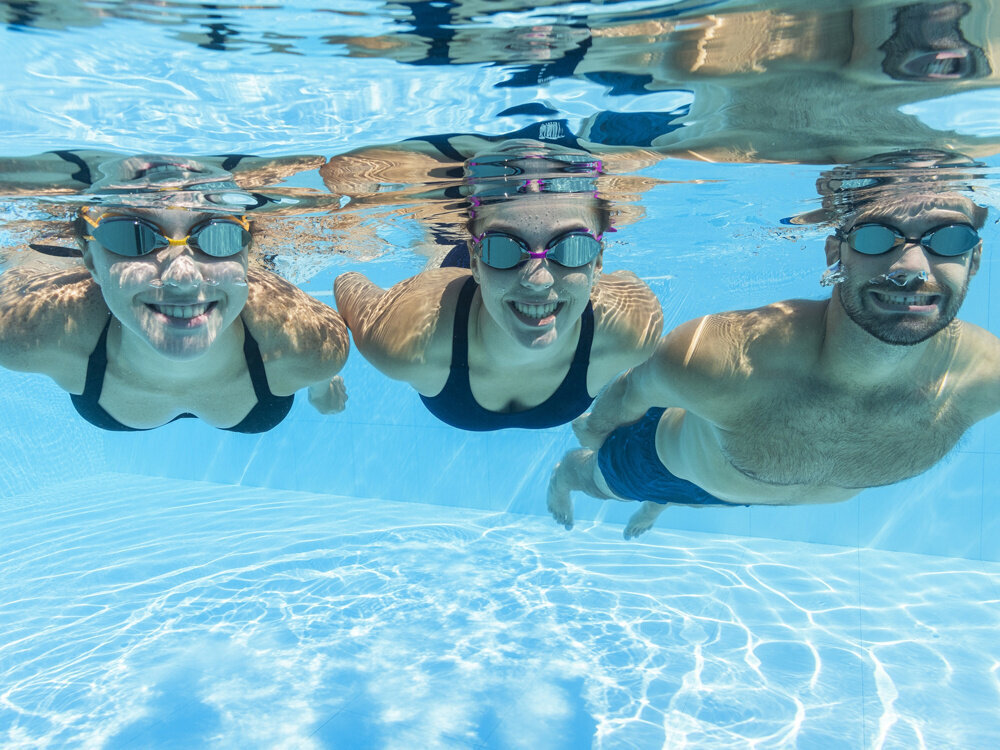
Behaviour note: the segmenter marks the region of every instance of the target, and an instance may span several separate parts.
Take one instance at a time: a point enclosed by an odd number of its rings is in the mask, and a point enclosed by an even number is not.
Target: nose
[[[532,258],[525,263],[521,270],[520,281],[521,285],[533,290],[543,290],[552,286],[554,282],[554,278],[549,266],[549,262],[544,258]]]
[[[165,251],[165,257],[162,262],[160,278],[163,285],[182,288],[191,288],[199,286],[204,282],[204,278],[194,256],[194,252],[188,245],[174,246]]]
[[[904,285],[918,279],[925,280],[930,276],[930,263],[925,250],[918,242],[908,241],[888,270],[886,276],[892,278],[898,285]]]

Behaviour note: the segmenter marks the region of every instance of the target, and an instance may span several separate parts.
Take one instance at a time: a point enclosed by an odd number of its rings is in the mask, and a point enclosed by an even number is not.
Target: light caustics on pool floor
[[[107,474],[0,502],[4,529],[0,560],[0,746],[10,747],[544,748],[986,748],[1000,745],[995,709],[1000,703],[1000,608],[997,586],[1000,564],[773,541],[654,531],[638,543],[623,542],[618,527],[579,527],[569,534],[541,519],[440,507]]]

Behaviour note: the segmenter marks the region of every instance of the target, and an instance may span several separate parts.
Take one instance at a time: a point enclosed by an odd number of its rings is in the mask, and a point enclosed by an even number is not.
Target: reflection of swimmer
[[[549,488],[549,509],[560,524],[573,525],[571,490],[581,490],[596,497],[643,501],[624,532],[627,539],[647,530],[667,504],[760,504],[781,505],[836,502],[850,498],[864,488],[894,483],[924,472],[948,452],[968,427],[1000,409],[1000,341],[989,332],[956,318],[971,279],[980,266],[981,245],[977,231],[987,212],[932,178],[924,182],[880,183],[868,199],[845,207],[835,234],[827,240],[827,259],[840,262],[839,281],[830,300],[788,300],[753,310],[710,315],[679,326],[662,339],[650,360],[617,379],[574,426],[585,449],[569,453],[554,471]]]
[[[571,156],[527,148],[521,156],[505,153],[492,160],[477,156],[478,169],[488,166],[515,194],[498,197],[487,179],[473,187],[474,212],[468,224],[470,269],[444,268],[425,271],[384,291],[357,273],[343,274],[335,282],[336,300],[362,354],[386,375],[412,384],[430,411],[447,423],[467,430],[491,430],[509,427],[542,428],[566,423],[585,411],[600,388],[623,369],[646,358],[662,327],[662,313],[653,292],[629,272],[602,275],[603,234],[611,230],[608,206],[590,192],[578,192],[580,177],[537,178],[534,168],[550,164],[573,164]]]
[[[68,391],[78,412],[96,426],[110,430],[150,429],[183,417],[197,417],[217,427],[238,432],[263,432],[280,423],[290,409],[294,392],[308,386],[310,400],[321,413],[341,411],[346,397],[341,379],[335,375],[348,356],[347,328],[337,313],[271,273],[247,271],[251,231],[246,217],[204,208],[135,208],[127,205],[131,197],[141,204],[154,197],[195,201],[205,185],[198,184],[198,191],[121,194],[80,211],[78,235],[85,269],[42,273],[26,269],[9,271],[0,278],[0,363],[7,368],[47,374]]]

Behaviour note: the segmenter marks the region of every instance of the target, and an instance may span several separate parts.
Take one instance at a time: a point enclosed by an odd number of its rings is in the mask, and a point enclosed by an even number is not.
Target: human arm
[[[391,378],[408,382],[422,392],[432,392],[443,383],[438,381],[450,355],[451,325],[444,326],[444,334],[439,329],[440,319],[448,317],[446,308],[452,309],[458,289],[469,276],[469,271],[449,268],[427,271],[400,282],[389,289],[382,289],[357,272],[342,273],[335,281],[334,288],[337,305],[353,335],[355,345],[363,356],[381,372]]]
[[[29,268],[8,270],[0,276],[0,366],[17,371],[41,373],[50,376],[66,391],[78,392],[82,389],[85,367],[81,367],[92,349],[107,318],[108,311],[97,285],[83,267],[78,269],[43,272]]]
[[[713,315],[693,320],[679,326],[658,341],[652,354],[645,362],[630,369],[614,380],[596,399],[590,412],[577,419],[572,427],[582,445],[596,450],[615,428],[635,422],[651,407],[677,407],[694,410],[709,418],[724,411],[729,394],[719,386],[736,372],[740,363],[732,348],[741,341],[733,332],[732,319],[726,315]]]
[[[273,273],[253,270],[248,274],[249,298],[242,314],[243,323],[258,343],[271,391],[276,395],[288,395],[303,388],[310,388],[310,402],[322,413],[334,413],[342,410],[346,396],[341,378],[335,377],[348,357],[349,339],[344,320],[337,312]]]

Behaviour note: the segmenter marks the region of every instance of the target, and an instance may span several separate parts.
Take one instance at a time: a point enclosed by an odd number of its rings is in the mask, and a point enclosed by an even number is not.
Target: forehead
[[[139,218],[163,229],[171,229],[191,227],[213,218],[224,218],[231,215],[191,211],[182,209],[157,209],[107,206],[98,208],[91,208],[87,215],[93,220],[115,217]]]

